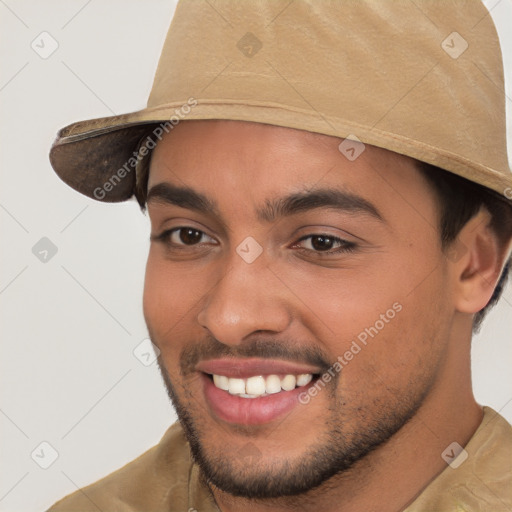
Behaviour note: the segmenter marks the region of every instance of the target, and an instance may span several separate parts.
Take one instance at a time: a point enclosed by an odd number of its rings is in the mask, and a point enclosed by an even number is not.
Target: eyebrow
[[[256,210],[258,220],[269,223],[281,217],[289,216],[299,213],[321,208],[329,208],[351,213],[360,213],[368,215],[384,223],[384,218],[376,207],[369,201],[353,193],[336,189],[326,188],[318,188],[310,190],[294,193],[284,197],[266,201],[264,206]],[[204,195],[188,187],[180,187],[166,183],[159,183],[151,188],[148,193],[147,200],[148,204],[152,202],[164,204],[170,204],[189,209],[207,215],[213,215],[219,218],[221,217],[217,203]]]
[[[257,215],[260,220],[268,222],[273,222],[277,217],[289,216],[298,213],[320,208],[329,208],[351,213],[361,213],[369,215],[381,221],[385,220],[377,208],[367,200],[359,196],[352,193],[336,189],[314,189],[307,191],[292,194],[283,198],[279,198],[271,201],[267,200],[264,208],[257,210]]]
[[[180,187],[172,185],[168,183],[161,183],[154,186],[148,191],[147,200],[148,204],[152,202],[163,204],[169,204],[196,211],[203,214],[212,214],[220,217],[216,203],[205,196],[188,187]]]

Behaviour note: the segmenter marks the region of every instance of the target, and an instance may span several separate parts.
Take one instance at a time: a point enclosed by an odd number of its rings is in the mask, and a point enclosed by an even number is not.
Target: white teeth
[[[261,376],[255,376],[247,379],[245,387],[247,394],[254,395],[260,395],[264,394],[266,390],[265,379]]]
[[[213,379],[216,387],[223,390],[227,391],[229,388],[229,380],[226,376],[220,375],[213,375]]]
[[[281,381],[281,386],[283,390],[288,391],[295,389],[296,385],[296,377],[293,375],[286,375]]]
[[[253,376],[245,379],[237,378],[231,378],[221,375],[214,375],[213,378],[214,385],[218,388],[228,392],[233,395],[237,395],[246,398],[256,398],[285,391],[290,391],[298,387],[307,385],[313,378],[313,374],[285,375],[282,379],[278,375],[258,376]]]
[[[276,375],[269,375],[266,379],[266,391],[268,394],[272,394],[277,393],[281,391],[281,382],[280,378]]]
[[[297,381],[296,383],[298,387],[306,385],[312,380],[312,375],[310,374],[301,374],[297,376]]]
[[[230,394],[245,394],[246,390],[245,389],[245,383],[244,379],[234,378],[229,378],[229,388],[228,390]]]

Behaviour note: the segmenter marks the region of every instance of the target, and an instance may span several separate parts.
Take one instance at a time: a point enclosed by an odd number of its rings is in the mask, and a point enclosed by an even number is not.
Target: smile
[[[200,361],[195,368],[202,380],[203,396],[208,410],[213,417],[224,422],[241,425],[263,425],[279,419],[296,408],[306,407],[299,402],[299,395],[315,382],[323,369],[313,365],[289,361],[254,358],[222,358],[220,359]]]
[[[211,375],[214,384],[217,388],[228,392],[229,394],[251,399],[267,396],[285,391],[291,391],[297,387],[301,387],[310,383],[313,378],[313,374],[307,373],[298,375],[288,374],[281,376],[274,374],[264,376],[260,375],[247,378],[234,378],[215,374]]]

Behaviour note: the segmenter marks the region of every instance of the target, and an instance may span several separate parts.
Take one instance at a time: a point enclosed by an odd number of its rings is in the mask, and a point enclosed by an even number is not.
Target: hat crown
[[[433,164],[491,189],[512,201],[512,174],[507,159],[505,101],[502,58],[498,36],[489,12],[480,0],[293,0],[182,0],[178,3],[162,52],[146,110],[75,123],[61,130],[50,152],[51,164],[62,179],[80,192],[103,201],[123,201],[134,193],[139,140],[148,130],[147,123],[161,123],[167,132],[183,119],[231,119],[271,124],[345,138],[349,137]]]
[[[354,134],[363,141],[427,161],[471,178],[470,161],[493,171],[485,175],[485,185],[503,191],[502,177],[510,175],[506,149],[503,68],[498,36],[489,12],[481,2],[473,0],[425,0],[421,2],[386,0],[378,1],[258,0],[254,1],[220,0],[213,2],[181,0],[177,7],[163,50],[148,103],[150,108],[187,101],[191,97],[212,110],[210,117],[270,122],[263,109],[280,109],[283,115],[272,123],[343,137]],[[294,111],[311,119],[305,126],[303,118],[293,122]],[[439,161],[433,148],[452,161]]]

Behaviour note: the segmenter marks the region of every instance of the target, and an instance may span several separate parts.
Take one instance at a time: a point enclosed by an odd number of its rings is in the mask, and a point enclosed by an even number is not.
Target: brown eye
[[[334,236],[326,234],[315,234],[311,235],[308,235],[302,238],[297,244],[301,249],[314,253],[322,253],[333,254],[347,252],[351,252],[355,250],[356,244]]]
[[[320,251],[326,251],[332,249],[335,242],[333,238],[326,236],[319,235],[311,236],[311,245],[315,250]]]
[[[207,244],[210,245],[217,245],[217,241],[202,231],[192,227],[179,227],[168,230],[157,236],[152,237],[152,240],[161,242],[172,248],[181,248]]]
[[[181,242],[187,245],[192,245],[196,244],[200,242],[203,235],[201,231],[191,228],[181,228],[178,230],[179,238]]]

